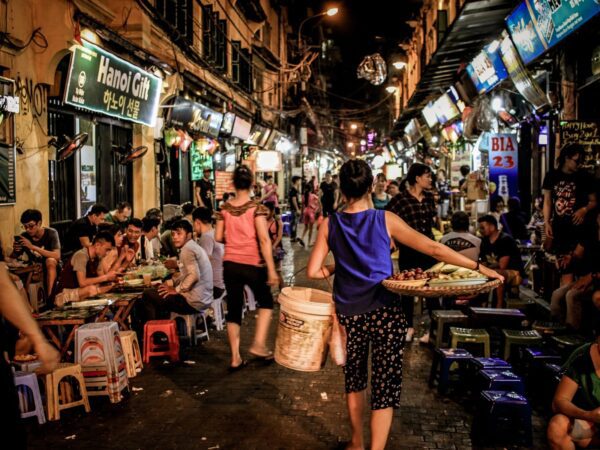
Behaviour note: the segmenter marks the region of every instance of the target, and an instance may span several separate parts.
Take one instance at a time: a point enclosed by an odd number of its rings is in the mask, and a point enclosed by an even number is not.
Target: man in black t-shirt
[[[333,182],[331,171],[327,171],[325,176],[325,180],[321,183],[320,187],[322,208],[323,210],[323,217],[327,217],[335,211],[334,204],[335,206],[336,200],[337,184]]]
[[[42,226],[42,214],[39,210],[29,209],[22,213],[20,221],[25,230],[20,236],[15,238],[13,249],[12,258],[18,258],[25,253],[30,261],[42,264],[43,269],[46,276],[46,291],[50,296],[57,276],[57,268],[58,264],[61,259],[61,247],[58,232],[52,228],[47,228]]]
[[[203,172],[203,178],[196,183],[195,191],[195,195],[196,201],[199,207],[205,207],[211,210],[212,213],[213,208],[213,204],[214,194],[215,190],[212,182],[210,176],[212,170],[206,167]]]
[[[74,251],[91,246],[94,238],[98,231],[98,225],[103,222],[108,209],[104,206],[100,204],[95,204],[90,209],[87,215],[75,221],[71,227],[68,234],[70,245],[70,250]]]
[[[299,191],[301,183],[301,177],[297,176],[292,176],[292,184],[288,194],[288,201],[290,210],[292,215],[290,237],[292,242],[297,242],[301,245],[304,246],[302,239],[297,238],[297,226],[298,220],[301,216],[301,212],[300,199]]]
[[[584,159],[584,151],[580,145],[570,144],[562,148],[558,159],[559,168],[548,173],[545,178],[542,186],[544,194],[544,217],[546,234],[552,241],[552,250],[559,256],[568,255],[575,249],[582,232],[582,227],[588,213],[596,207],[596,196],[594,190],[594,181],[592,176],[579,168]],[[573,275],[569,273],[563,273],[561,284],[573,281]]]
[[[517,290],[525,274],[520,252],[516,241],[509,235],[498,230],[498,223],[495,217],[491,215],[486,215],[478,219],[482,239],[480,251],[480,260],[488,267],[492,268],[505,277],[505,284],[497,288],[497,308],[503,307],[504,290],[505,286]]]

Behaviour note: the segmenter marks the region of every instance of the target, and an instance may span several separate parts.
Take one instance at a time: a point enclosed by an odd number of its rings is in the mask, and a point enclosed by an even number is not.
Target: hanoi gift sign
[[[106,51],[88,42],[83,41],[83,46],[77,46],[73,51],[65,95],[65,103],[81,108],[119,118],[151,126],[155,123],[161,87],[161,79]]]

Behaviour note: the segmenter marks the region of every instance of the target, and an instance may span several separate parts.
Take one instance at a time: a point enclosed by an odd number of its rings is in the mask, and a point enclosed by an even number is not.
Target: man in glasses
[[[544,216],[547,239],[551,239],[551,248],[557,256],[561,273],[561,286],[573,282],[573,259],[577,245],[583,235],[583,225],[589,212],[596,208],[596,199],[593,176],[580,168],[584,160],[585,154],[583,147],[577,144],[568,144],[561,149],[558,159],[558,168],[549,172],[545,177],[542,188],[544,193]]]
[[[29,209],[22,213],[20,221],[25,231],[15,238],[11,257],[19,258],[27,254],[27,259],[32,263],[41,263],[46,277],[46,291],[50,296],[57,276],[57,266],[61,258],[61,247],[58,233],[55,229],[42,226],[42,214],[39,210]]]

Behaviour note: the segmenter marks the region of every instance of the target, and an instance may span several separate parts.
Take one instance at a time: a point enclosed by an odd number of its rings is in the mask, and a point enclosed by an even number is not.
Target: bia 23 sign
[[[78,46],[73,50],[65,94],[65,103],[81,108],[119,118],[154,127],[157,112],[162,80],[150,73],[145,71],[91,43],[83,41],[83,46]]]
[[[495,133],[489,135],[488,151],[489,153],[489,177],[491,182],[495,183],[496,187],[496,191],[491,194],[500,196],[506,200],[509,198],[518,194],[518,143],[516,138],[516,134]]]

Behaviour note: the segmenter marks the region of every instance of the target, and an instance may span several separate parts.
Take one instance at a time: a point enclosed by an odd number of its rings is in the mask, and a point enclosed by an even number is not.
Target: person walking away
[[[429,166],[419,163],[414,163],[409,169],[406,179],[405,188],[387,204],[386,209],[400,217],[411,227],[428,238],[433,239],[432,229],[437,217],[437,209],[433,195],[429,191],[432,187],[432,172]],[[415,250],[412,247],[398,244],[401,256],[398,261],[400,271],[415,268],[426,270],[433,265],[433,259]],[[408,325],[407,342],[411,342],[414,334],[414,297],[403,296],[402,302]],[[434,309],[434,303],[438,299],[427,299],[428,305]]]
[[[36,372],[40,374],[50,373],[54,370],[60,359],[58,351],[48,343],[24,302],[16,300],[20,295],[11,280],[5,263],[0,263],[0,431],[3,443],[7,449],[23,450],[27,448],[25,430],[20,417],[18,393],[14,385],[12,370],[4,356],[5,351],[12,353],[11,346],[5,337],[8,327],[14,327],[33,344],[34,351],[41,365]]]
[[[333,214],[323,222],[307,266],[307,276],[312,279],[323,279],[335,274],[333,293],[337,317],[347,332],[347,361],[344,367],[345,387],[352,437],[346,449],[364,449],[363,426],[363,415],[368,378],[369,347],[371,347],[371,450],[381,450],[385,448],[395,409],[399,408],[402,379],[402,357],[407,326],[401,306],[396,295],[386,290],[381,283],[394,273],[389,250],[393,240],[417,252],[442,261],[480,271],[488,277],[502,279],[500,275],[432,240],[410,227],[394,213],[370,208],[370,200],[373,178],[371,170],[364,160],[349,160],[340,169],[340,187],[348,206],[344,212]],[[331,250],[335,264],[324,265],[326,257]]]
[[[588,213],[596,207],[597,201],[592,178],[590,174],[580,169],[585,154],[582,146],[577,144],[568,144],[561,149],[558,159],[558,169],[549,171],[546,175],[542,186],[544,197],[543,207],[547,240],[551,240],[551,249],[559,261],[573,251],[577,245],[577,237],[581,235],[582,226]],[[573,282],[573,274],[569,271],[564,271],[561,275],[561,285]]]
[[[381,173],[376,176],[375,187],[374,191],[372,194],[372,200],[374,208],[377,209],[384,210],[387,205],[391,199],[390,195],[386,192],[386,188],[387,180],[384,174]]]
[[[247,363],[240,355],[240,331],[244,298],[244,286],[248,285],[252,290],[258,304],[259,309],[254,340],[248,352],[258,358],[272,359],[272,352],[268,350],[266,342],[273,309],[273,298],[269,286],[275,285],[279,282],[273,259],[271,242],[269,238],[266,219],[268,213],[266,207],[250,199],[250,190],[255,180],[248,166],[242,165],[236,168],[233,174],[233,182],[236,194],[235,198],[224,205],[222,211],[216,214],[217,223],[215,231],[216,242],[225,242],[225,251],[223,259],[223,274],[228,297],[227,330],[231,354],[230,372],[244,368]]]
[[[275,263],[276,269],[279,279],[279,290],[283,289],[283,281],[281,273],[281,263],[285,254],[282,243],[283,231],[283,224],[278,214],[278,210],[272,202],[267,202],[265,205],[269,211],[267,218],[267,223],[269,235],[272,245],[273,258]]]
[[[336,184],[333,182],[332,175],[331,171],[327,170],[325,176],[325,180],[321,182],[319,189],[320,189],[320,199],[323,209],[323,217],[327,217],[335,211],[334,206],[336,203],[336,192],[338,188]]]
[[[277,192],[278,186],[274,182],[273,175],[267,175],[265,178],[265,184],[262,190],[261,202],[264,203],[268,202],[272,202],[277,208],[278,204],[278,199]]]
[[[209,168],[205,168],[203,171],[203,178],[196,183],[195,192],[195,196],[196,202],[199,207],[205,207],[213,211],[213,201],[215,189],[213,184],[210,178],[212,170]]]
[[[292,176],[292,184],[288,196],[288,201],[290,209],[292,216],[290,226],[291,229],[290,234],[290,242],[298,242],[303,248],[305,244],[302,239],[297,238],[297,230],[298,222],[301,217],[300,195],[299,191],[301,187],[301,176]]]
[[[312,187],[309,183],[306,187],[304,198],[304,210],[303,214],[304,228],[301,240],[304,241],[304,240],[308,232],[308,246],[312,246],[312,238],[314,225],[317,220],[317,216],[320,211],[322,211],[322,207],[318,196],[314,192]]]

